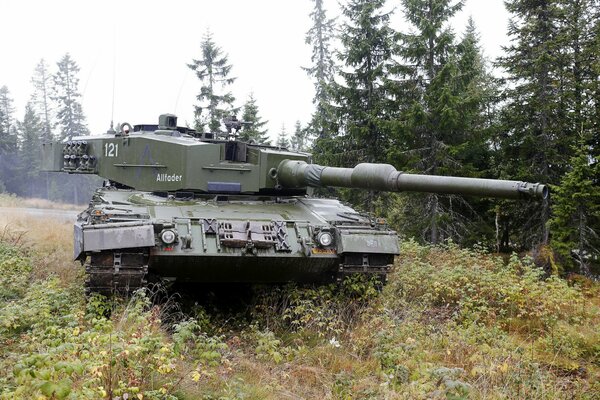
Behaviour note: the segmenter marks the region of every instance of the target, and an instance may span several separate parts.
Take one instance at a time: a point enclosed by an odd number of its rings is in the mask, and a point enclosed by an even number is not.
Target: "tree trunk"
[[[439,202],[438,196],[434,194],[435,195],[431,195],[432,199],[431,220],[431,243],[435,245],[438,244],[439,236],[437,219],[438,211],[438,200]]]

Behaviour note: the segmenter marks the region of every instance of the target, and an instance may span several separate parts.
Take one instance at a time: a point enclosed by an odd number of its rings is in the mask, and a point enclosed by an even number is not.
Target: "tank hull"
[[[172,257],[150,255],[149,273],[168,279],[172,278],[178,282],[207,283],[271,283],[294,282],[306,283],[313,282],[327,282],[334,281],[337,276],[339,261],[337,256],[330,257],[296,258],[284,257],[244,256],[240,254],[228,256],[203,256],[199,255],[177,256]]]
[[[397,233],[387,228],[384,222],[361,214],[336,200],[299,197],[216,196],[198,195],[183,198],[165,197],[147,192],[102,187],[96,192],[88,209],[81,213],[75,226],[75,258],[85,263],[90,291],[108,292],[117,291],[129,291],[146,284],[149,278],[181,282],[212,283],[246,283],[333,282],[348,274],[376,274],[384,279],[399,250]]]

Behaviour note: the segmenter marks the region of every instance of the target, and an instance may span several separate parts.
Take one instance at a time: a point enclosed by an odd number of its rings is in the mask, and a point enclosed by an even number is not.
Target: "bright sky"
[[[275,138],[284,124],[288,133],[292,132],[296,119],[306,124],[313,110],[312,100],[314,93],[312,82],[300,66],[309,66],[311,50],[303,41],[311,23],[309,17],[314,2],[307,0],[240,0],[200,1],[112,0],[94,1],[68,0],[0,0],[0,52],[3,56],[0,66],[0,86],[5,85],[9,88],[16,109],[15,118],[21,119],[32,91],[31,79],[35,66],[43,57],[53,72],[59,59],[68,51],[79,66],[80,90],[83,95],[83,109],[92,133],[98,134],[107,131],[111,119],[114,69],[114,122],[155,123],[161,113],[174,113],[179,116],[179,124],[192,123],[195,98],[201,84],[186,65],[194,58],[200,58],[200,43],[205,32],[210,29],[216,42],[228,56],[236,82],[231,89],[241,107],[251,91],[257,100],[261,117],[269,122],[270,135]],[[479,30],[485,55],[492,59],[501,53],[500,46],[507,44],[506,31],[508,15],[501,0],[467,0],[464,9],[453,22],[457,35],[461,33],[470,14]],[[334,17],[338,10],[337,0],[324,0],[330,17]],[[402,17],[397,14],[394,29],[407,30]],[[390,7],[400,8],[398,1],[389,1]]]

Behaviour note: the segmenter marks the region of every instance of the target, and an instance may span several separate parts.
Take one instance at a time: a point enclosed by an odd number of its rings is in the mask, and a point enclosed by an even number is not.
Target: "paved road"
[[[0,207],[0,214],[4,215],[17,214],[15,215],[24,214],[40,218],[50,218],[57,219],[65,221],[75,222],[77,216],[80,211],[68,210],[47,209],[33,208]],[[82,206],[82,210],[86,207]]]

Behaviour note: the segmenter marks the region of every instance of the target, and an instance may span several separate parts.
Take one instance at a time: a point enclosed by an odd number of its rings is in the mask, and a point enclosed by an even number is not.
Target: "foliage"
[[[197,380],[201,372],[220,364],[222,354],[228,347],[217,337],[213,338],[196,331],[194,320],[183,321],[175,326],[173,340],[168,340],[160,319],[160,308],[152,305],[146,292],[137,292],[127,303],[112,303],[100,296],[93,296],[86,301],[78,284],[64,287],[56,277],[32,281],[30,261],[17,250],[3,245],[0,249],[0,270],[3,276],[0,315],[0,336],[1,350],[0,399],[25,398],[117,398],[172,399],[178,383],[184,379]],[[190,370],[181,366],[183,360],[194,358],[195,368]]]
[[[502,175],[520,179],[557,184],[568,168],[576,139],[581,134],[591,137],[596,130],[597,108],[594,104],[592,87],[599,74],[591,68],[597,58],[593,28],[593,2],[556,0],[536,2],[512,0],[505,3],[511,16],[508,32],[512,44],[505,49],[506,55],[498,59],[498,63],[506,72],[505,88],[503,98],[506,103],[501,118],[502,126],[498,139],[497,169]],[[511,205],[508,209],[516,229],[510,238],[524,247],[529,247],[538,243],[548,243],[549,233],[547,222],[550,218],[550,203],[544,203],[541,208],[533,204],[522,206]]]
[[[42,134],[40,138],[44,141],[49,141],[53,138],[52,127],[53,108],[50,99],[51,83],[52,77],[48,69],[48,67],[44,59],[41,59],[35,68],[33,77],[31,79],[34,91],[31,97],[31,102],[34,107],[36,113],[40,118],[42,125]]]
[[[237,111],[233,109],[234,96],[225,89],[236,80],[230,74],[232,67],[228,62],[227,55],[223,55],[221,49],[214,43],[211,32],[207,31],[203,38],[201,45],[201,58],[192,60],[188,67],[195,72],[202,85],[200,89],[200,93],[196,96],[199,104],[194,106],[195,122],[195,129],[201,132],[205,127],[211,132],[219,132],[222,120]]]
[[[376,278],[369,279],[359,276],[354,276],[346,279],[339,285],[329,285],[298,287],[293,285],[272,289],[258,294],[253,309],[253,319],[270,330],[306,333],[310,334],[316,333],[319,338],[330,337],[341,334],[359,316],[370,301],[376,299],[378,292],[376,288],[379,283]]]
[[[293,134],[290,142],[291,148],[294,151],[305,152],[309,150],[308,135],[308,128],[303,128],[300,121],[296,121]]]
[[[41,163],[39,155],[41,144],[41,139],[44,135],[43,128],[43,124],[35,112],[31,103],[27,103],[25,111],[25,114],[22,122],[18,122],[17,127],[20,143],[20,156],[21,162],[19,175],[25,177],[29,185],[28,195],[32,197],[35,196],[36,186],[40,172]]]
[[[563,177],[560,185],[556,187],[554,199],[554,214],[550,224],[553,229],[552,245],[563,258],[563,262],[569,269],[573,269],[577,262],[577,272],[589,276],[591,271],[591,267],[600,255],[600,188],[594,180],[598,177],[598,164],[591,158],[589,145],[582,140],[570,162],[571,168]]]
[[[396,288],[404,299],[418,299],[421,305],[451,314],[455,321],[465,324],[481,324],[498,326],[510,332],[538,333],[551,331],[560,320],[569,323],[577,323],[587,316],[583,308],[584,298],[580,291],[568,286],[567,282],[554,275],[544,279],[544,272],[533,265],[531,259],[520,259],[514,253],[506,264],[500,259],[456,248],[452,245],[447,248],[434,248],[416,260],[416,268],[408,268],[404,275],[400,286]]]
[[[405,122],[396,126],[395,149],[389,156],[403,168],[426,174],[481,177],[489,167],[489,144],[490,128],[489,115],[493,109],[495,89],[487,69],[474,22],[470,19],[461,40],[457,41],[450,25],[450,19],[464,6],[462,1],[437,0],[433,1],[407,0],[403,2],[406,18],[413,28],[410,33],[400,34],[402,62],[396,71],[401,78],[395,88],[398,97],[407,99],[400,107],[400,119]],[[488,204],[477,200],[467,200],[457,196],[440,196],[436,194],[406,196],[400,215],[408,235],[423,238],[433,244],[449,239],[462,243],[466,242],[470,231],[477,230]]]
[[[181,399],[196,398],[218,399],[303,397],[308,398],[536,398],[589,397],[597,389],[600,376],[600,286],[582,277],[568,281],[545,276],[527,259],[513,255],[507,261],[478,250],[465,250],[451,244],[444,247],[423,247],[410,240],[402,246],[402,255],[382,292],[379,281],[353,277],[335,285],[269,287],[257,288],[252,301],[234,313],[194,303],[191,318],[164,302],[156,303],[151,293],[139,291],[132,298],[115,301],[99,296],[83,297],[80,279],[38,274],[42,241],[36,240],[34,248],[26,250],[1,242],[0,248],[0,399],[29,398]]]
[[[269,145],[270,143],[268,136],[268,132],[263,128],[269,121],[263,121],[259,115],[259,111],[257,101],[252,93],[251,93],[243,107],[242,112],[242,121],[250,123],[250,125],[245,125],[242,130],[239,136],[241,140],[248,141],[253,141],[257,143]]]
[[[380,361],[387,384],[408,398],[444,397],[449,398],[528,398],[563,397],[588,398],[598,387],[593,382],[600,374],[597,365],[600,337],[598,330],[600,311],[595,296],[554,276],[547,278],[526,259],[512,255],[508,262],[480,251],[465,250],[452,245],[445,247],[422,247],[410,241],[402,245],[403,255],[398,268],[384,292],[385,314],[367,323],[365,330],[378,332],[373,353]]]
[[[15,165],[18,159],[16,152],[18,144],[13,118],[14,109],[13,104],[13,100],[10,96],[10,92],[7,86],[2,86],[0,89],[0,179],[2,191],[10,191],[13,186],[18,183],[18,177],[15,176]]]
[[[43,142],[53,140],[52,128],[57,125],[60,129],[60,139],[88,133],[80,101],[81,96],[78,91],[78,79],[77,74],[80,69],[68,53],[57,64],[58,70],[55,74],[51,74],[43,59],[36,66],[32,80],[34,88],[31,99],[26,105],[22,120],[15,120],[13,102],[5,85],[0,90],[0,180],[4,191],[18,195],[81,204],[88,201],[94,189],[100,185],[101,179],[94,176],[52,174],[40,171],[40,147]]]
[[[10,92],[7,86],[1,86],[0,91],[0,154],[5,155],[16,149],[17,141],[13,129],[13,115],[14,109],[13,104],[13,100],[10,96]]]
[[[334,136],[337,130],[333,108],[332,87],[336,70],[334,59],[334,51],[332,47],[332,41],[335,36],[335,20],[327,18],[327,13],[322,0],[314,0],[314,7],[310,14],[312,25],[306,34],[305,43],[312,46],[311,66],[303,69],[313,78],[315,93],[313,100],[315,111],[306,129],[308,133],[316,138],[315,145],[318,150],[321,146],[322,142]]]
[[[285,125],[284,126],[283,123],[280,131],[277,137],[276,146],[277,146],[281,148],[287,148],[291,145],[290,144],[286,130]]]
[[[223,342],[223,336],[210,336],[205,333],[201,332],[200,324],[194,318],[190,318],[174,325],[173,341],[175,353],[179,355],[193,354],[200,366],[209,367],[214,367],[219,365],[224,357],[224,353],[229,347]]]
[[[14,248],[6,246],[4,243],[0,243],[0,301],[6,301],[23,296],[29,283],[30,275],[32,268],[30,262],[25,258]],[[7,324],[4,320],[2,324]]]
[[[71,57],[69,53],[66,53],[57,64],[58,70],[53,76],[53,83],[51,99],[56,102],[56,113],[57,123],[60,129],[59,138],[62,139],[68,138],[69,140],[74,136],[83,136],[89,134],[89,130],[86,125],[85,118],[80,100],[81,95],[78,88],[79,82],[77,75],[80,69],[76,62]]]

